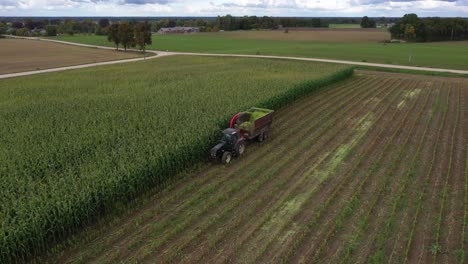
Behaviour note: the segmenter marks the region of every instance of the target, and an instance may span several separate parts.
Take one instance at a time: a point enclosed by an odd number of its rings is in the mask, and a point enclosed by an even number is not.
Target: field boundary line
[[[420,67],[399,65],[363,62],[331,59],[310,58],[304,57],[284,56],[262,55],[232,54],[218,53],[174,52],[151,50],[147,50],[145,51],[157,54],[147,59],[152,59],[167,56],[179,55],[198,56],[232,57],[255,58],[292,60],[307,61],[352,65],[397,69],[421,71],[440,72],[460,74],[468,74],[468,70],[462,70],[438,68]],[[75,66],[62,67],[45,70],[31,71],[9,74],[0,75],[0,79],[23,76],[42,73],[84,68],[105,65],[108,64],[97,63],[93,63],[91,64],[86,64]],[[9,38],[15,38],[45,41],[70,45],[85,47],[104,49],[115,49],[112,47],[77,43],[73,42],[48,39],[33,37],[23,37],[8,35],[2,35]],[[131,59],[115,61],[109,64],[113,64],[140,61],[146,58],[139,58],[137,59]],[[126,49],[129,51],[136,51],[133,49]]]

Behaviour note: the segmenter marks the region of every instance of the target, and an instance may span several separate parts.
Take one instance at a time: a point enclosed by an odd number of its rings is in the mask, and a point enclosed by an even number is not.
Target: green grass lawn
[[[252,38],[252,33],[248,32],[243,40],[237,33],[235,38],[228,34],[159,35],[153,35],[153,44],[148,47],[150,49],[161,50],[195,52],[214,53],[253,54],[309,57],[348,60],[354,61],[430,67],[441,68],[461,69],[468,70],[468,42],[446,42],[424,43],[389,44],[366,42],[359,43],[353,42],[348,43],[342,42],[319,42],[291,40],[273,40]],[[112,46],[113,44],[108,42],[105,36],[64,36],[53,38],[68,41],[97,45]],[[407,61],[412,52],[412,62]]]
[[[0,263],[8,263],[11,256],[22,256],[33,250],[47,247],[50,238],[60,237],[88,222],[89,218],[109,209],[118,201],[123,201],[140,193],[149,186],[157,186],[182,169],[208,157],[208,151],[212,143],[216,142],[218,130],[226,127],[231,115],[254,106],[278,107],[308,92],[349,75],[351,69],[342,65],[280,60],[235,58],[172,56],[153,60],[0,80],[0,172]]]

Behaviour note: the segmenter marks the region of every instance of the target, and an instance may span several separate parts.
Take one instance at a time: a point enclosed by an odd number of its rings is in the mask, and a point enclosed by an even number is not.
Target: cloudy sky
[[[229,14],[237,16],[243,15],[296,16],[361,16],[365,15],[372,16],[401,16],[406,13],[415,13],[421,16],[457,16],[468,17],[468,0],[334,0],[210,0],[206,1],[202,0],[0,0],[0,16],[212,16]]]

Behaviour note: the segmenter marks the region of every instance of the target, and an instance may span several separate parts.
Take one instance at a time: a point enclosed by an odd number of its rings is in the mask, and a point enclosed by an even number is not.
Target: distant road
[[[301,57],[280,56],[258,55],[226,54],[199,53],[187,52],[171,52],[151,50],[147,50],[147,52],[156,54],[155,56],[140,58],[128,59],[104,62],[93,63],[80,65],[55,68],[23,72],[0,75],[0,79],[30,75],[51,72],[63,71],[67,70],[85,68],[97,66],[123,63],[139,61],[147,59],[155,59],[160,57],[176,55],[203,56],[230,57],[258,58],[281,59],[291,60],[308,61],[332,63],[340,64],[353,65],[377,67],[383,68],[398,69],[422,71],[439,72],[462,74],[468,74],[468,70],[445,69],[439,68],[418,67],[399,65],[385,64],[361,62],[341,60],[324,59]],[[115,49],[112,47],[108,47],[84,44],[71,42],[31,37],[20,37],[7,35],[6,37],[19,38],[52,42],[70,45],[103,49]]]

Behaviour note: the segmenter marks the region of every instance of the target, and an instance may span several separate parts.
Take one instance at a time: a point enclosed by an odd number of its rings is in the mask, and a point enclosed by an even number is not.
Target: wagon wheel
[[[260,142],[263,142],[265,138],[264,136],[264,132],[261,132],[257,139],[259,143]]]

